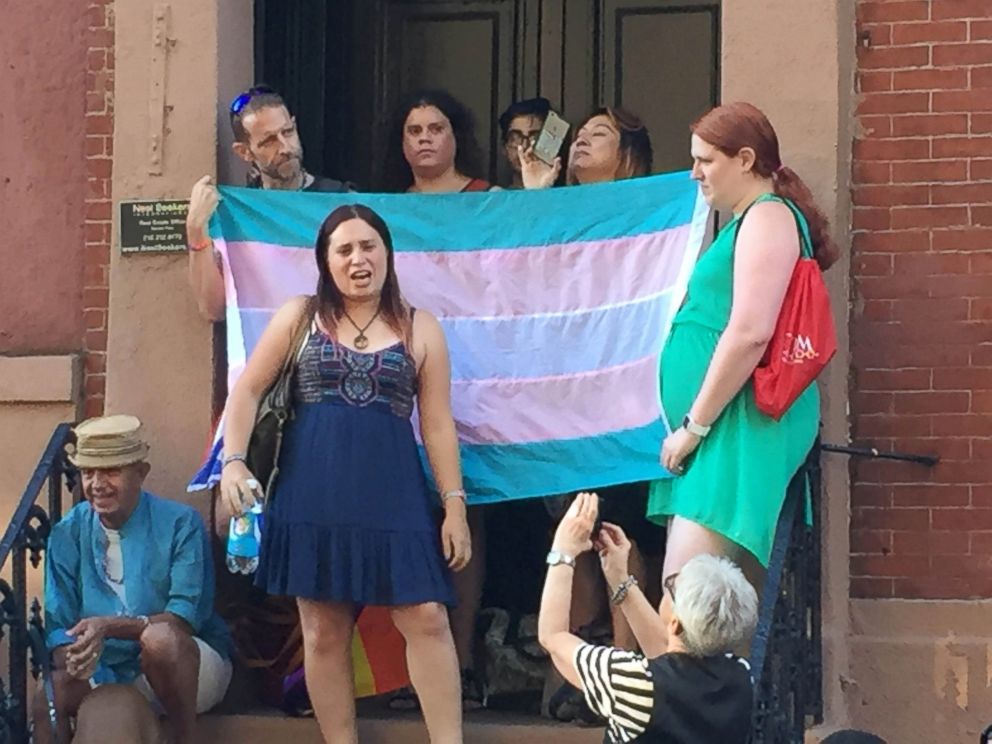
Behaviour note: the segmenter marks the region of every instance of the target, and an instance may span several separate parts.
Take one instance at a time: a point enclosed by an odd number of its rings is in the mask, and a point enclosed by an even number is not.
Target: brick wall
[[[85,416],[101,415],[104,403],[109,295],[109,275],[112,204],[111,200],[114,114],[114,8],[112,0],[90,0],[88,6],[86,100],[85,132],[87,179],[83,302],[85,369]]]
[[[992,0],[858,0],[858,134],[854,147],[853,287],[851,404],[854,439],[887,450],[939,454],[942,462],[935,468],[893,462],[857,462],[852,466],[851,589],[855,597],[950,598],[992,597]]]

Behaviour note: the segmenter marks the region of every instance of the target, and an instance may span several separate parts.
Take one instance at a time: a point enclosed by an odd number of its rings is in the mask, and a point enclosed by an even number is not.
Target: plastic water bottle
[[[227,547],[226,563],[228,570],[232,573],[238,573],[247,575],[255,572],[258,566],[261,535],[262,507],[257,501],[253,507],[242,515],[231,519]]]

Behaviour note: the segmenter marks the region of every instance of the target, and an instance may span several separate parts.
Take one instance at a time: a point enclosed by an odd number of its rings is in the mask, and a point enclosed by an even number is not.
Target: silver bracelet
[[[466,493],[463,489],[455,489],[442,492],[440,496],[442,504],[446,503],[450,498],[458,498],[465,502],[467,498]]]
[[[638,586],[638,581],[633,575],[629,575],[617,588],[610,599],[611,604],[618,605],[622,603],[626,598],[630,588]]]
[[[246,455],[238,453],[239,454],[233,454],[225,457],[222,462],[222,469],[228,465],[234,462],[239,462],[246,463]]]

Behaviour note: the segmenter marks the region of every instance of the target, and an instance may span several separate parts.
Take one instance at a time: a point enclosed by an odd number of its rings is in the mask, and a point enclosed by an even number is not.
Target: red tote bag
[[[809,234],[792,204],[785,202],[792,212],[799,230],[802,254],[798,260],[789,284],[774,331],[763,358],[754,372],[753,381],[756,407],[762,412],[778,421],[795,401],[821,373],[837,350],[837,339],[829,295],[819,265],[813,257]]]

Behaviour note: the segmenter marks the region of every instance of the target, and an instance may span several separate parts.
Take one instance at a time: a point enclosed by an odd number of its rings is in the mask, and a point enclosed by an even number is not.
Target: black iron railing
[[[29,677],[37,678],[46,653],[41,605],[38,597],[28,598],[28,564],[38,575],[36,586],[42,586],[42,555],[52,526],[62,515],[63,496],[75,487],[75,472],[65,459],[65,446],[72,438],[71,424],[60,424],[55,430],[24,491],[0,543],[0,571],[4,571],[9,562],[9,580],[0,577],[0,643],[6,642],[8,663],[6,682],[0,678],[0,744],[22,744],[29,739],[27,700]],[[47,505],[38,503],[47,484]]]

